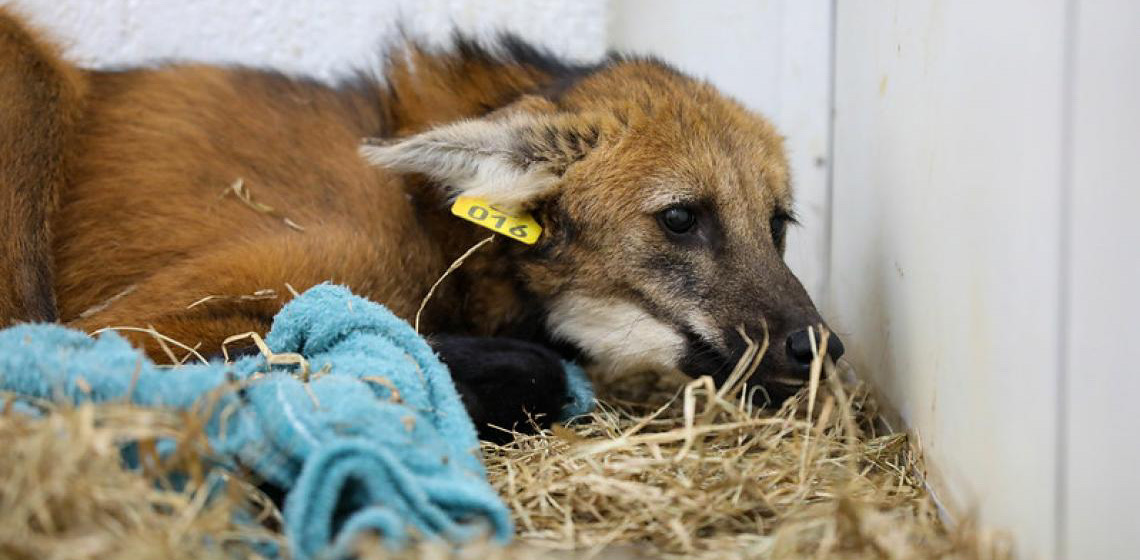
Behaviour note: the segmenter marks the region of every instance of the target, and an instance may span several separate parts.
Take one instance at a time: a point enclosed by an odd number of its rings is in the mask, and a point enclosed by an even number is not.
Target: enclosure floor
[[[1011,546],[999,533],[978,530],[968,521],[946,527],[924,487],[922,457],[904,434],[877,434],[874,403],[861,387],[841,383],[828,367],[810,385],[778,409],[756,410],[741,396],[756,391],[741,382],[719,391],[704,379],[684,384],[647,375],[599,385],[599,407],[591,416],[533,435],[518,434],[510,444],[483,447],[491,482],[512,510],[517,531],[516,541],[505,549],[481,542],[457,551],[427,544],[396,555],[374,542],[360,542],[362,558],[469,558],[481,560],[564,557],[615,558],[1010,558]],[[164,472],[182,470],[200,481],[199,460],[208,450],[195,418],[184,414],[114,404],[54,409],[43,419],[29,419],[6,407],[0,418],[0,439],[7,449],[0,456],[0,558],[175,559],[253,557],[245,542],[281,540],[274,519],[281,514],[253,488],[234,476],[225,499],[206,500],[199,484],[178,492],[154,483]],[[178,461],[133,472],[122,468],[117,443],[139,439],[143,452],[159,438],[176,438],[183,446]],[[265,521],[264,526],[233,525],[230,514],[236,507],[253,508]]]

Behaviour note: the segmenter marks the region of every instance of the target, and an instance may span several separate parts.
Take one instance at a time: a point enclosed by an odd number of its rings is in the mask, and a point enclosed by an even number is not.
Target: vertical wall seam
[[[1068,557],[1068,474],[1069,414],[1068,391],[1069,382],[1071,285],[1072,227],[1073,182],[1075,89],[1077,69],[1076,64],[1078,24],[1078,0],[1066,0],[1063,44],[1061,106],[1061,135],[1060,139],[1058,217],[1059,222],[1058,271],[1058,326],[1056,382],[1056,418],[1054,508],[1054,557],[1063,560]]]
[[[828,51],[828,98],[827,105],[828,115],[826,132],[827,136],[827,145],[826,149],[827,169],[825,181],[824,212],[824,236],[821,281],[823,289],[820,295],[820,307],[828,313],[832,310],[832,259],[834,239],[834,212],[836,137],[837,99],[837,64],[838,0],[831,0],[829,12],[829,39],[830,43]]]

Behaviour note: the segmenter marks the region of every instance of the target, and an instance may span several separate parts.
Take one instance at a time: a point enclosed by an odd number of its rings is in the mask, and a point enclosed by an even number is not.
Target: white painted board
[[[413,36],[444,41],[455,28],[477,34],[506,29],[566,56],[592,60],[605,52],[606,0],[598,0],[388,0],[291,0],[284,2],[261,0],[235,2],[224,0],[8,0],[68,45],[68,56],[90,66],[124,65],[167,59],[177,59],[257,65],[327,79],[377,63],[376,54],[394,37],[398,22]]]
[[[1140,418],[1140,368],[1135,352],[1140,338],[1140,102],[1140,4],[1130,0],[1080,0],[1075,9],[1072,97],[1071,174],[1068,187],[1067,312],[1061,327],[1066,334],[1064,415],[1067,419],[1062,454],[1065,494],[1063,556],[1071,560],[1140,558],[1140,485],[1132,476],[1140,473],[1140,437],[1136,434]]]
[[[850,360],[872,379],[921,437],[935,484],[960,513],[977,512],[984,524],[1011,529],[1025,558],[1053,558],[1057,522],[1058,357],[1062,175],[1065,3],[1060,0],[1013,0],[1001,3],[896,0],[877,2],[839,2],[836,25],[836,106],[830,299],[830,318],[847,342]]]

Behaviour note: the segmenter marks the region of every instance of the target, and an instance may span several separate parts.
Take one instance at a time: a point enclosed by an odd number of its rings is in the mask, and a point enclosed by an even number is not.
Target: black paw
[[[558,415],[567,398],[565,372],[559,356],[545,347],[516,339],[481,337],[436,336],[431,338],[431,345],[449,369],[463,401],[479,432],[480,438],[496,442],[510,441],[511,437],[507,430],[526,432],[533,431],[532,421],[542,427],[548,426]]]

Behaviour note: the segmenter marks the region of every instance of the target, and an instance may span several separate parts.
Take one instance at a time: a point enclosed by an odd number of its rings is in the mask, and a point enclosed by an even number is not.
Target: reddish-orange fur
[[[54,257],[60,320],[88,330],[109,326],[151,326],[176,339],[214,349],[225,336],[248,331],[264,332],[273,313],[289,298],[287,283],[299,291],[325,280],[344,284],[410,318],[429,287],[457,254],[479,237],[472,227],[447,219],[445,236],[422,228],[425,219],[408,198],[403,177],[368,166],[356,153],[361,139],[390,127],[404,135],[432,123],[478,112],[504,88],[479,74],[505,70],[471,67],[473,80],[458,91],[427,92],[408,106],[383,106],[378,98],[386,91],[339,90],[266,72],[192,65],[121,72],[80,72],[57,60],[50,48],[27,35],[29,53],[0,57],[5,77],[54,72],[46,77],[30,75],[27,87],[41,90],[3,92],[4,170],[31,175],[5,180],[6,216],[23,216],[40,223],[55,201],[35,207],[36,200],[7,185],[62,179],[62,142],[73,119],[75,98],[57,101],[59,87],[88,83],[81,129],[69,137],[67,185],[59,189],[64,202],[55,219],[53,250],[45,251],[43,240],[13,234],[4,239],[38,244],[7,247],[0,256],[13,260],[25,255]],[[187,305],[210,295],[233,296],[274,289],[277,299],[237,303],[222,299],[187,309]],[[279,217],[250,209],[228,190],[240,178],[256,202],[276,208]],[[44,315],[0,306],[1,316],[11,319],[52,319]],[[535,84],[533,71],[505,69],[519,75],[510,89]],[[446,289],[432,309],[448,313],[455,295]],[[24,31],[9,15],[0,15],[0,25],[8,34]],[[13,169],[13,156],[27,153],[37,159]],[[125,291],[129,291],[100,312],[84,314]],[[158,348],[143,336],[135,336],[155,354]],[[18,260],[7,261],[8,270],[24,270]],[[0,304],[13,305],[20,297],[0,297]],[[430,313],[424,318],[428,329],[438,323]],[[395,74],[392,87],[401,89],[403,76]],[[299,232],[285,223],[283,216],[304,228]]]
[[[534,249],[502,238],[477,254],[441,287],[422,318],[424,331],[493,335],[549,327],[528,322],[550,302],[572,296],[636,306],[686,336],[706,339],[695,351],[730,355],[736,324],[781,336],[821,321],[806,294],[782,261],[782,219],[791,209],[791,192],[781,139],[767,122],[703,84],[652,61],[615,58],[593,67],[568,66],[518,44],[499,56],[461,39],[451,52],[436,53],[411,45],[389,57],[383,80],[360,79],[335,87],[258,70],[189,65],[110,72],[77,70],[0,9],[0,72],[19,78],[0,82],[0,212],[19,232],[0,243],[0,264],[18,273],[0,284],[0,320],[52,319],[40,294],[55,294],[59,320],[88,331],[109,326],[148,327],[212,353],[228,335],[265,330],[290,293],[327,280],[344,284],[411,320],[428,289],[455,258],[489,233],[448,214],[450,176],[415,159],[380,167],[369,165],[358,151],[363,137],[402,139],[399,149],[373,151],[375,162],[456,151],[455,161],[496,161],[541,187],[519,201],[533,211],[546,230]],[[675,200],[707,209],[710,239],[670,242],[646,202]],[[153,356],[162,357],[161,347],[148,335],[129,335]],[[274,211],[254,209],[229,188],[239,179],[255,203]],[[272,289],[275,298],[239,298]],[[493,146],[470,145],[484,133]]]
[[[11,320],[52,320],[56,319],[50,262],[51,222],[58,199],[56,192],[63,186],[68,140],[81,113],[85,82],[81,72],[61,60],[53,46],[43,41],[0,8],[0,155],[0,207],[5,209],[5,231],[0,241],[0,325]]]

